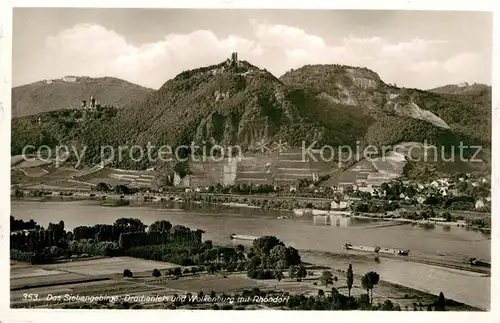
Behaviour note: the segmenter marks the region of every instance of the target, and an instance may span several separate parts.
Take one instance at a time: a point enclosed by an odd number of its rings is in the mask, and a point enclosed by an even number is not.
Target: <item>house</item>
[[[422,196],[418,196],[417,199],[416,199],[419,204],[423,204],[425,202],[426,198]]]
[[[362,186],[358,187],[358,191],[363,192],[370,193],[372,196],[374,192],[374,189],[372,185],[367,185],[369,186]]]
[[[438,188],[440,185],[435,179],[434,181],[430,183],[430,186],[434,188]]]
[[[406,197],[407,196],[403,193],[402,192],[399,196],[400,199],[405,199]]]
[[[342,201],[336,202],[338,201],[332,201],[331,204],[330,208],[333,210],[336,209],[343,209],[347,208],[349,204],[348,203],[347,201]]]
[[[294,186],[290,186],[289,191],[290,192],[296,192],[297,190],[298,189]]]
[[[312,178],[313,182],[317,183],[318,181],[319,183],[319,174],[315,173],[313,173]]]
[[[180,186],[189,187],[191,182],[191,176],[189,175],[187,175],[181,178],[178,173],[174,172],[174,177],[173,182],[174,186]]]
[[[75,76],[66,76],[62,78],[63,81],[73,83],[77,81],[77,77]]]
[[[447,196],[448,194],[448,189],[446,187],[442,187],[439,189],[439,193],[443,196]]]
[[[483,199],[478,199],[475,204],[475,208],[477,209],[485,207],[485,204]]]

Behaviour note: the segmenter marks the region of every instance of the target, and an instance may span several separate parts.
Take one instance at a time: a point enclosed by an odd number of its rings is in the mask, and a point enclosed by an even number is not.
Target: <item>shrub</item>
[[[154,269],[152,273],[152,276],[155,277],[159,277],[161,276],[161,272],[157,269]]]
[[[128,269],[125,269],[123,273],[123,277],[133,277],[133,273]]]

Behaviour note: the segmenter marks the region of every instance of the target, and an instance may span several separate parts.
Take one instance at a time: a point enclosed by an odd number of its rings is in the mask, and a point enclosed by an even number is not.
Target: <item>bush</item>
[[[159,277],[161,276],[161,272],[157,269],[154,269],[152,273],[152,276],[155,277]]]
[[[133,277],[133,273],[128,269],[125,269],[123,273],[123,277]]]

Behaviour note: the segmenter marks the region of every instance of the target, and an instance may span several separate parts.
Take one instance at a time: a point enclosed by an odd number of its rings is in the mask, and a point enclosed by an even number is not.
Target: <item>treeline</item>
[[[368,202],[363,202],[357,203],[351,207],[354,212],[363,213],[384,213],[394,211],[396,210],[400,207],[398,203],[388,203],[386,202],[382,203],[371,201],[366,201]]]
[[[31,230],[40,228],[40,226],[32,219],[26,222],[20,219],[15,219],[11,214],[10,219],[10,231]]]
[[[43,263],[62,258],[69,258],[73,256],[114,256],[127,254],[134,248],[156,245],[168,245],[177,246],[178,250],[191,246],[201,246],[203,230],[195,230],[179,225],[173,226],[166,220],[154,222],[146,233],[146,226],[139,219],[129,218],[119,218],[111,225],[100,224],[93,226],[81,226],[74,228],[73,232],[64,230],[64,224],[63,220],[56,224],[50,223],[46,229],[33,222],[27,226],[37,228],[29,231],[12,231],[10,241],[11,255],[12,259],[37,263]],[[14,219],[14,223],[22,224]]]

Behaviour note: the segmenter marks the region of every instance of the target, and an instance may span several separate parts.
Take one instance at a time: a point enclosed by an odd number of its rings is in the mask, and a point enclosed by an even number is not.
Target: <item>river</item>
[[[66,230],[70,230],[79,225],[111,224],[117,219],[123,217],[139,218],[147,225],[162,219],[170,221],[173,225],[178,224],[205,230],[204,238],[220,244],[231,243],[227,236],[233,233],[259,236],[264,235],[275,235],[285,243],[299,249],[304,249],[322,252],[341,252],[343,244],[347,242],[355,244],[410,249],[412,256],[435,260],[466,261],[470,256],[490,261],[491,240],[485,234],[457,227],[445,228],[438,226],[432,229],[409,225],[389,226],[384,222],[336,217],[314,217],[310,216],[296,217],[290,212],[266,211],[258,209],[234,208],[211,206],[189,206],[168,203],[115,207],[100,206],[98,201],[78,201],[66,202],[58,201],[38,202],[14,200],[11,204],[11,215],[24,220],[34,219],[38,223],[46,227],[49,222],[64,221]],[[436,294],[442,291],[446,297],[485,309],[490,309],[490,278],[480,274],[412,262],[384,258],[378,263],[370,259],[341,259],[318,253],[306,253],[304,257],[306,261],[329,266],[338,269],[346,269],[350,261],[353,265],[354,272],[361,274],[370,270],[378,271],[381,279]],[[288,219],[279,219],[280,216],[288,216]]]

